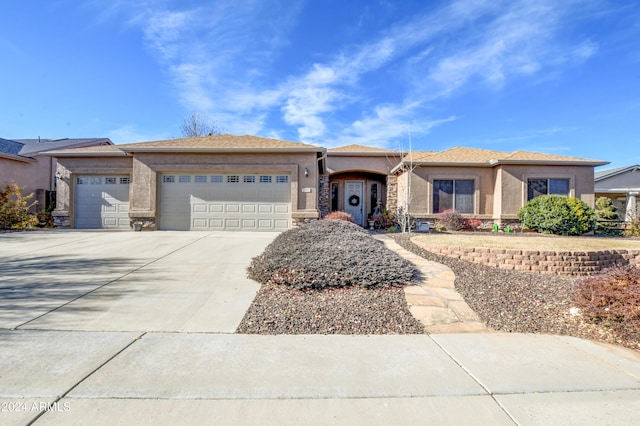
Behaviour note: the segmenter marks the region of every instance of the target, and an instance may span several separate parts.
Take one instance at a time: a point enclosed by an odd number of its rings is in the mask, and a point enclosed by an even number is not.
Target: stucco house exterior
[[[332,210],[348,211],[360,225],[365,226],[367,219],[380,207],[394,213],[399,206],[408,207],[411,215],[418,219],[433,219],[446,208],[454,208],[467,216],[497,223],[516,220],[518,211],[528,199],[546,192],[577,197],[594,206],[594,167],[608,163],[596,160],[518,151],[511,153],[468,148],[455,148],[440,152],[414,152],[408,155],[402,152],[358,145],[351,145],[329,149],[312,145],[251,136],[216,135],[203,137],[57,150],[46,153],[58,159],[57,207],[53,214],[58,226],[80,228],[173,230],[286,230],[302,222],[321,218]]]
[[[43,155],[43,152],[54,149],[62,149],[72,147],[81,147],[107,145],[113,145],[109,138],[55,139],[20,139],[12,140],[0,138],[0,186],[4,187],[14,182],[23,187],[25,195],[33,192],[38,203],[38,209],[47,208],[52,200],[48,195],[53,193],[56,188],[56,182],[55,175],[57,166],[55,158]]]
[[[608,164],[604,161],[523,151],[503,152],[471,148],[457,147],[439,152],[414,152],[406,156],[392,171],[398,178],[398,205],[408,207],[411,215],[417,219],[433,219],[442,211],[453,208],[466,216],[496,223],[515,221],[519,210],[527,201],[538,195],[547,194],[565,195],[581,199],[589,205],[594,207],[594,167]]]
[[[637,198],[640,193],[640,164],[595,172],[595,186],[594,190],[596,199],[600,197],[607,197],[612,200],[618,211],[620,218],[626,221],[630,221],[638,217],[638,202]]]
[[[57,206],[53,214],[57,226],[80,228],[127,229],[194,230],[239,230],[276,231],[289,229],[300,221],[319,218],[319,194],[321,182],[319,175],[325,173],[325,148],[311,145],[250,136],[217,135],[201,137],[54,151],[47,153],[58,158],[58,172],[60,176],[57,194]]]

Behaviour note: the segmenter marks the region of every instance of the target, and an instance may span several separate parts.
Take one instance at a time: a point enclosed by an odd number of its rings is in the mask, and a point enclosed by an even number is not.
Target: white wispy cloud
[[[435,126],[444,125],[458,119],[452,114],[440,115],[428,107],[441,98],[454,96],[478,83],[498,91],[519,78],[541,74],[572,62],[585,61],[598,53],[599,44],[589,38],[575,42],[559,36],[573,12],[581,7],[582,1],[558,2],[554,0],[454,0],[438,8],[424,6],[424,11],[381,30],[366,43],[338,45],[333,52],[323,52],[322,59],[307,65],[297,64],[285,74],[275,75],[274,62],[290,42],[289,38],[303,4],[284,1],[217,1],[191,8],[181,5],[148,0],[140,3],[119,2],[117,8],[129,12],[131,24],[141,28],[146,46],[160,64],[168,70],[179,100],[187,111],[200,111],[216,117],[230,132],[281,135],[288,131],[269,122],[275,115],[289,130],[294,128],[300,141],[325,144],[361,143],[387,146],[410,126],[415,134],[427,135]],[[396,92],[390,98],[378,97],[371,85],[383,85],[388,77]],[[345,123],[343,113],[355,109],[361,111],[357,118]]]

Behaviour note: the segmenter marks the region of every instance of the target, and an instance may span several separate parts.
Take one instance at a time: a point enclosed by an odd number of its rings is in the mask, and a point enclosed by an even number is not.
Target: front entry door
[[[344,210],[352,216],[354,220],[358,225],[365,226],[364,221],[364,181],[345,181],[345,189]]]

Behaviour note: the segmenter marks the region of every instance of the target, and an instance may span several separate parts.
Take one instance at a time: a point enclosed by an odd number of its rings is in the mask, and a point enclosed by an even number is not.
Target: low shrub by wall
[[[589,275],[616,264],[633,264],[640,265],[640,250],[573,251],[543,251],[473,247],[464,247],[440,245],[426,245],[414,240],[413,242],[430,252],[484,265],[506,269],[559,274],[564,275]]]

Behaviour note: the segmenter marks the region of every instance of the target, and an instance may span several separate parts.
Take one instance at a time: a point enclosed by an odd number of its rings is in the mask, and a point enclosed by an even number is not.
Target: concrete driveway
[[[247,278],[245,270],[251,258],[261,253],[278,233],[166,232],[97,232],[54,231],[0,234],[0,301],[0,329],[35,329],[89,331],[164,331],[233,333],[260,286]]]
[[[253,336],[232,334],[260,286],[244,277],[250,258],[260,253],[277,234],[197,232],[53,232],[0,234],[0,425],[223,424],[297,425],[306,424],[385,425],[389,424],[520,425],[637,425],[640,408],[640,356],[638,352],[563,336],[492,333],[383,336]]]

